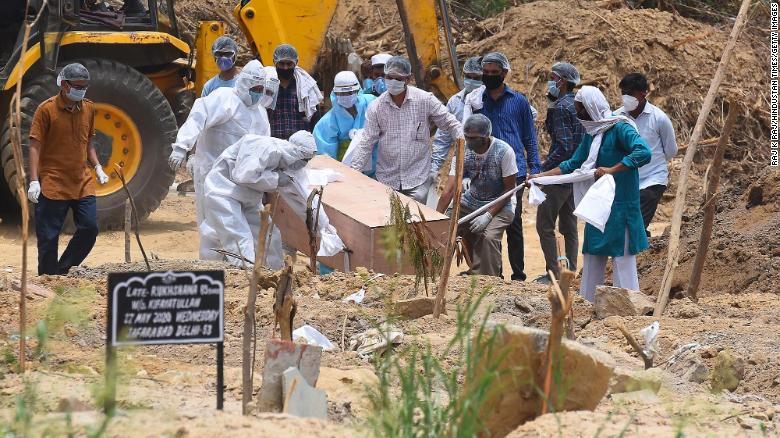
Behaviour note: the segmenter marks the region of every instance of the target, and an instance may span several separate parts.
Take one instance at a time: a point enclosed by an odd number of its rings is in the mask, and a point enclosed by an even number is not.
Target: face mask
[[[357,94],[351,94],[349,95],[342,95],[336,96],[338,105],[344,108],[350,108],[354,106],[357,100]]]
[[[372,79],[364,79],[363,84],[363,89],[367,92],[373,91],[374,87],[374,80]]]
[[[478,137],[476,138],[466,138],[465,143],[466,147],[472,150],[480,149],[482,147],[484,138]]]
[[[293,78],[294,74],[294,69],[284,69],[276,68],[277,74],[280,79],[283,79],[288,80]]]
[[[384,77],[380,77],[373,81],[373,88],[376,92],[380,94],[385,92],[386,90],[387,92],[387,86],[385,82],[385,78]]]
[[[552,80],[548,81],[548,94],[552,96],[557,98],[559,95],[560,91],[558,87],[557,86],[556,81]]]
[[[260,99],[263,95],[263,93],[255,92],[250,90],[249,93],[251,100],[251,104],[254,105],[258,103]]]
[[[224,72],[230,70],[234,65],[234,59],[231,57],[217,57],[216,62],[220,70]]]
[[[465,78],[464,81],[464,87],[466,91],[466,95],[467,94],[473,91],[483,85],[483,82],[480,80]]]
[[[634,110],[638,107],[639,103],[638,99],[632,96],[628,95],[622,95],[622,100],[624,109],[629,112]]]
[[[487,89],[492,90],[497,89],[503,84],[504,80],[500,75],[483,75],[483,81]]]
[[[72,101],[80,101],[85,98],[86,93],[86,89],[79,90],[71,87],[69,91],[66,93],[66,97]]]
[[[404,92],[406,85],[404,81],[397,80],[393,79],[385,79],[385,83],[387,87],[387,91],[392,95],[398,95]]]

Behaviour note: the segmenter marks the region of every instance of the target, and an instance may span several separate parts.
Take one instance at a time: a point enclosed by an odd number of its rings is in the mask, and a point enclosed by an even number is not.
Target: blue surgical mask
[[[338,105],[344,108],[350,108],[355,106],[357,99],[357,94],[350,94],[348,95],[337,95],[336,97]]]
[[[69,91],[66,93],[66,97],[72,101],[79,101],[83,100],[86,94],[86,89],[79,90],[71,87]]]
[[[369,78],[363,80],[363,90],[367,92],[372,92],[374,88],[374,80]]]
[[[221,56],[216,58],[216,62],[218,66],[221,71],[226,71],[231,69],[234,65],[235,60],[231,57],[230,57]]]
[[[386,83],[384,77],[380,77],[374,80],[374,90],[379,94],[383,93],[388,90],[387,89]]]
[[[551,80],[549,81],[548,82],[548,93],[552,96],[557,98],[559,95],[560,91],[555,80]]]
[[[258,103],[260,99],[263,95],[263,93],[251,91],[250,89],[249,93],[251,100],[251,104],[254,105]]]
[[[467,94],[482,86],[484,84],[481,80],[465,78],[464,81],[464,88]]]

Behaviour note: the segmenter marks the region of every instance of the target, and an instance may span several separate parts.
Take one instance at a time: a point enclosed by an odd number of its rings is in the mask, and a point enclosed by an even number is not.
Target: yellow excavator
[[[110,174],[109,183],[97,187],[99,226],[104,229],[120,228],[124,222],[124,204],[127,197],[118,177],[111,171],[121,165],[140,218],[145,218],[158,207],[169,191],[175,175],[166,162],[179,125],[185,120],[192,103],[207,79],[219,72],[209,49],[213,41],[224,33],[224,23],[217,21],[201,22],[194,43],[181,34],[174,11],[174,0],[125,0],[122,8],[109,7],[103,0],[30,0],[27,6],[27,0],[2,0],[0,7],[0,163],[4,176],[0,179],[0,211],[18,210],[16,167],[10,137],[9,104],[21,72],[23,82],[21,101],[23,150],[26,168],[27,138],[33,114],[40,103],[58,92],[55,79],[59,69],[71,62],[82,62],[92,74],[87,97],[96,103],[95,135],[93,141],[103,168]],[[265,65],[271,64],[273,50],[279,43],[290,43],[298,49],[301,67],[313,71],[339,0],[240,0],[232,12],[255,55]],[[417,84],[444,98],[456,92],[460,81],[449,24],[449,16],[444,0],[396,0]],[[23,22],[34,18],[43,7],[42,17],[31,34],[27,50],[22,54]],[[440,22],[444,30],[451,75],[444,74],[439,36]]]

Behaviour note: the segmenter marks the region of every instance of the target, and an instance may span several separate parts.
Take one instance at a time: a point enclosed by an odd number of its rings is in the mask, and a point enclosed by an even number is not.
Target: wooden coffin
[[[376,272],[390,274],[397,272],[414,275],[413,267],[405,260],[400,269],[396,264],[388,262],[381,240],[382,233],[389,221],[390,209],[389,195],[392,189],[325,155],[318,155],[307,164],[310,169],[334,169],[343,175],[343,181],[329,183],[324,190],[322,203],[329,220],[346,246],[350,250],[349,259],[350,271],[360,266],[365,267]],[[279,228],[285,245],[310,256],[307,227],[304,220],[300,218],[279,198],[274,221]],[[415,216],[419,206],[427,222],[431,241],[442,250],[446,247],[448,226],[448,217],[399,193],[402,203],[411,203],[410,209]],[[345,258],[343,251],[335,256],[318,258],[322,263],[336,270],[345,271]]]

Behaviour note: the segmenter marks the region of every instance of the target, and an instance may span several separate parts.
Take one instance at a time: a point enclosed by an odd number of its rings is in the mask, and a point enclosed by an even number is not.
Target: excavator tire
[[[134,199],[139,219],[144,219],[158,207],[167,194],[175,175],[166,162],[177,131],[176,118],[168,102],[162,93],[146,76],[126,64],[104,59],[85,59],[77,60],[89,70],[91,79],[86,97],[95,103],[95,135],[93,139],[101,165],[111,179],[104,187],[95,183],[97,198],[98,222],[101,230],[122,229],[124,222],[124,204],[127,196],[115,171],[118,165],[122,166],[128,188]],[[42,102],[58,92],[55,75],[47,73],[27,79],[21,100],[23,152],[26,170],[29,128],[35,111]],[[9,129],[9,120],[5,120],[0,137],[0,159],[6,184],[11,193],[16,194],[16,164],[13,157]]]

